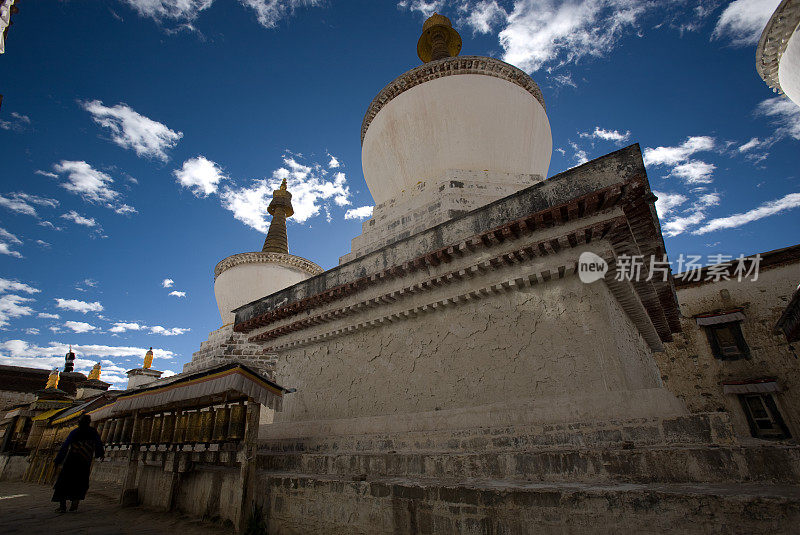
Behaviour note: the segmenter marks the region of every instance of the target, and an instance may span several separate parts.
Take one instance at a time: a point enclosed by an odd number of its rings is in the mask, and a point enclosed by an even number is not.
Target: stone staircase
[[[248,334],[233,332],[233,325],[227,325],[210,333],[208,339],[201,343],[199,350],[192,355],[192,360],[184,365],[183,372],[188,373],[195,372],[218,365],[233,362],[240,362],[259,371],[272,380],[275,364],[275,357],[259,345],[248,342]]]
[[[642,419],[597,423],[503,426],[471,429],[267,439],[260,442],[256,464],[261,497],[269,518],[271,533],[639,533],[797,533],[800,520],[800,447],[790,443],[738,442],[724,412],[661,419]]]

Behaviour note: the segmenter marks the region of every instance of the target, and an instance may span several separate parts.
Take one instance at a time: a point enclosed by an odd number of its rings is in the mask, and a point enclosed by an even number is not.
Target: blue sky
[[[156,348],[155,368],[177,372],[220,321],[213,296],[213,265],[230,254],[260,249],[269,222],[265,211],[274,185],[285,175],[295,196],[295,216],[289,226],[290,251],[330,269],[346,253],[372,203],[361,172],[359,128],[369,102],[390,80],[418,64],[416,43],[424,17],[436,9],[452,18],[464,41],[462,53],[495,56],[528,71],[543,90],[553,134],[552,175],[631,143],[640,142],[658,201],[669,254],[753,254],[797,243],[800,218],[800,108],[769,90],[755,71],[755,43],[778,0],[682,2],[623,0],[393,1],[213,0],[42,0],[21,3],[0,61],[0,266],[0,363],[46,367],[61,366],[68,343],[77,349],[79,371],[103,361],[103,378],[121,387],[125,370],[139,366],[148,346]]]

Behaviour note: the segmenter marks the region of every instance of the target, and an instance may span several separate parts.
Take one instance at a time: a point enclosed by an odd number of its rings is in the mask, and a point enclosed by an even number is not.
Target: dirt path
[[[181,535],[231,535],[235,531],[216,525],[189,519],[177,513],[165,513],[155,512],[138,507],[124,508],[108,497],[90,492],[86,500],[81,502],[78,512],[60,514],[55,512],[57,504],[50,501],[53,489],[48,486],[14,482],[0,482],[0,532],[4,535],[19,534],[28,535],[56,533],[70,535],[154,535],[158,534]]]

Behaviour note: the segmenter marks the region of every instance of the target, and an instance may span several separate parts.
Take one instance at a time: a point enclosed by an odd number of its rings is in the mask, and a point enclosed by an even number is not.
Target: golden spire
[[[435,13],[424,22],[422,34],[418,41],[417,47],[418,57],[425,63],[435,60],[458,56],[462,46],[462,39],[456,30],[452,28],[451,21],[446,17],[437,13]]]
[[[154,358],[153,349],[151,346],[150,348],[147,352],[144,358],[144,364],[142,368],[147,369],[151,368],[153,359]]]
[[[88,378],[90,380],[98,380],[100,379],[101,369],[101,363],[97,362],[94,366],[90,372],[89,371]]]
[[[286,228],[286,219],[294,214],[291,202],[292,194],[288,192],[286,179],[284,178],[279,189],[273,191],[273,198],[268,208],[268,213],[272,215],[272,220],[261,252],[271,252],[288,254],[288,240]]]
[[[60,372],[55,368],[49,375],[45,389],[57,389],[60,377]]]

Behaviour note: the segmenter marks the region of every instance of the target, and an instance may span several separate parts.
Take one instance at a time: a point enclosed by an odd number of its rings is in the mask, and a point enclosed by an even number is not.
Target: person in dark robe
[[[59,502],[58,513],[66,512],[66,501],[71,500],[70,511],[77,511],[79,501],[84,499],[89,486],[89,477],[93,458],[102,458],[104,454],[103,442],[97,432],[90,424],[92,419],[87,415],[82,415],[79,420],[78,427],[70,433],[60,449],[54,461],[57,466],[64,463],[55,484],[52,501]]]

